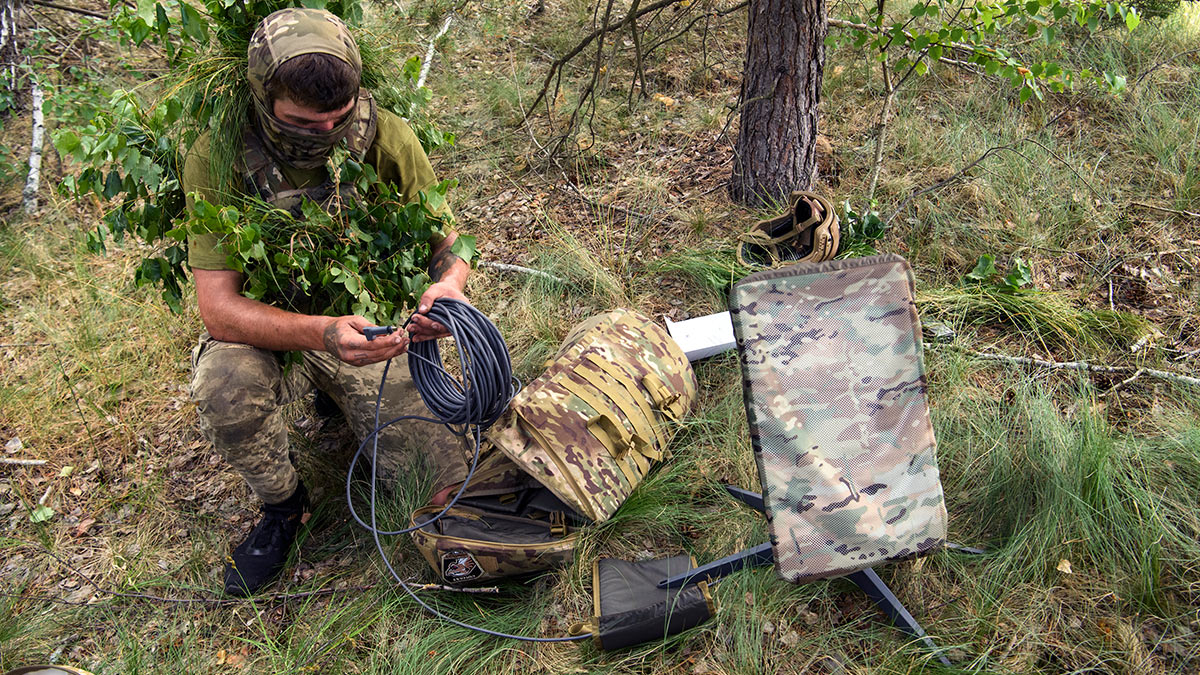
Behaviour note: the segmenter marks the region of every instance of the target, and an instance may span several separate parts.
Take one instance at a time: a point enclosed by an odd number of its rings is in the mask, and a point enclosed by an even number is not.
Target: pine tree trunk
[[[818,109],[824,61],[824,45],[827,29],[825,0],[750,0],[750,9],[746,61],[741,93],[742,108],[730,192],[733,200],[752,205],[760,205],[783,200],[791,190],[810,189],[816,178],[816,145]]]

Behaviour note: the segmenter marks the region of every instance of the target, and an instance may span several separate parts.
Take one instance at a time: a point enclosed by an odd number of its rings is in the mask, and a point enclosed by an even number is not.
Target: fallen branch
[[[933,185],[915,191],[899,205],[896,209],[885,221],[886,227],[917,198],[956,183],[963,180],[967,172],[981,163],[993,153],[1004,151],[1011,151],[1023,157],[1026,156],[1015,148],[1024,142],[1031,142],[1044,150],[1057,160],[1066,164],[1064,160],[1041,143],[1033,139],[1032,134],[1011,143],[989,148],[979,156],[952,175]],[[1038,131],[1049,127],[1069,111],[1064,110],[1044,125]],[[1098,197],[1100,196],[1091,185],[1085,179],[1084,184]],[[1068,164],[1073,173],[1082,180],[1081,176]]]
[[[30,4],[69,12],[100,19],[108,19],[107,15],[96,11],[58,4],[44,0],[24,0]]]
[[[29,160],[29,170],[25,187],[23,191],[23,207],[26,214],[31,215],[37,210],[37,195],[40,183],[40,169],[42,156],[44,127],[43,110],[44,94],[37,80],[32,78],[32,139]]]
[[[423,64],[416,84],[418,89],[423,86],[429,72],[435,52],[436,41],[446,34],[451,24],[453,18],[453,14],[448,14],[439,32],[430,39]]]
[[[1035,366],[1053,370],[1069,370],[1112,374],[1133,372],[1140,375],[1144,375],[1164,380],[1200,387],[1200,377],[1196,377],[1149,368],[1135,368],[1127,366],[1110,366],[1094,364],[1082,361],[1066,362],[1056,362],[1033,357],[1013,356],[981,352],[968,349],[963,350],[981,359],[1018,365]]]
[[[513,272],[527,274],[543,278],[547,280],[562,284],[568,284],[566,280],[546,272],[516,265],[486,261],[480,261],[478,266],[496,269],[502,271]]]
[[[1195,219],[1200,219],[1200,213],[1198,213],[1161,207],[1139,202],[1131,202],[1130,205],[1161,212],[1167,213]]]
[[[30,459],[14,458],[0,457],[0,464],[23,466],[40,466],[46,464],[49,460],[39,459]]]

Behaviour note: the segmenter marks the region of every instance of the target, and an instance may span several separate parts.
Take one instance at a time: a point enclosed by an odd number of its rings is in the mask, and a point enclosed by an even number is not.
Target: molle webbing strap
[[[636,436],[630,433],[620,421],[614,419],[604,411],[609,409],[589,389],[564,377],[562,384],[567,391],[578,397],[595,411],[596,415],[589,419],[587,425],[590,432],[607,448],[632,487],[640,482],[639,470],[642,476],[649,470],[649,463],[641,454],[635,440]],[[640,439],[643,448],[645,444],[644,439]],[[629,466],[626,462],[632,462],[633,466]]]
[[[642,378],[642,383],[646,391],[650,393],[658,409],[673,421],[679,421],[686,412],[686,408],[678,393],[674,393],[657,375],[650,373]]]
[[[659,438],[655,429],[653,413],[641,395],[635,391],[631,393],[628,389],[633,383],[628,383],[626,387],[621,387],[606,381],[598,372],[588,369],[586,364],[581,364],[574,369],[574,373],[582,378],[608,397],[625,416],[634,428],[636,435],[645,441],[649,452],[645,453],[657,461],[661,459],[661,452],[648,445]]]
[[[666,450],[667,440],[656,422],[656,417],[645,396],[635,380],[616,365],[605,360],[595,353],[588,353],[585,358],[622,386],[628,395],[638,406],[649,430],[650,434],[643,434],[647,439],[654,438],[657,442],[658,450]],[[629,411],[624,411],[634,425],[638,429],[638,418]],[[661,461],[661,455],[655,459]],[[581,366],[575,371],[580,372]]]

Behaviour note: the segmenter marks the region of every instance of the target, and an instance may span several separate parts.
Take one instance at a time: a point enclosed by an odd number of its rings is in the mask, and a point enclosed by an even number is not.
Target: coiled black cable
[[[411,377],[424,402],[435,417],[408,415],[395,418],[381,425],[379,420],[382,396],[391,362],[385,363],[375,407],[375,428],[363,439],[351,461],[346,480],[346,498],[352,516],[356,522],[370,532],[386,568],[403,590],[428,612],[452,624],[492,636],[534,642],[563,642],[587,639],[591,634],[558,638],[542,638],[507,634],[468,624],[446,616],[417,596],[395,570],[380,538],[384,535],[406,534],[437,520],[456,504],[470,483],[478,464],[482,435],[505,411],[522,384],[511,373],[511,361],[505,341],[493,323],[470,304],[446,298],[435,300],[426,316],[443,325],[454,339],[462,374],[461,381],[454,378],[444,367],[437,339],[412,344],[408,352]],[[377,483],[378,433],[396,423],[413,420],[442,424],[457,437],[472,437],[474,453],[467,475],[459,489],[441,511],[425,522],[398,530],[379,530],[377,522]],[[351,493],[353,472],[368,443],[372,443],[369,524],[361,519],[354,506]]]

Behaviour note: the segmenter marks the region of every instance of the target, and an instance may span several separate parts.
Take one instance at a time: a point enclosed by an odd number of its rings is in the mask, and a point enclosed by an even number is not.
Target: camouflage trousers
[[[358,439],[364,439],[375,427],[375,406],[384,363],[355,368],[324,352],[304,351],[302,361],[285,370],[278,353],[243,344],[219,341],[204,332],[192,353],[192,399],[197,405],[201,430],[218,452],[247,482],[253,491],[264,503],[277,503],[292,495],[299,479],[290,458],[287,427],[280,409],[320,388],[336,402]],[[442,487],[465,479],[468,459],[463,441],[439,425],[417,420],[393,424],[379,433],[378,475],[387,483],[418,453],[424,451],[436,469],[436,486]],[[401,359],[390,367],[379,414],[381,423],[402,415],[430,416]]]

